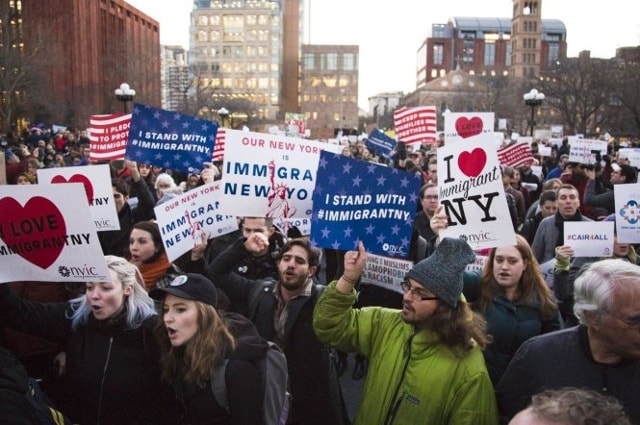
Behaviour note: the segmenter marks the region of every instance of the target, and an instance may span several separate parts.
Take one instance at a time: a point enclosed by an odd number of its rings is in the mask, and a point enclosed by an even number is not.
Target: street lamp
[[[230,116],[230,112],[224,107],[222,107],[217,111],[221,121],[221,126],[223,126],[224,128],[226,118]]]
[[[534,127],[536,123],[535,120],[535,109],[540,106],[545,98],[545,95],[534,88],[529,91],[529,92],[524,94],[523,97],[525,104],[531,108],[531,113],[530,126],[531,124],[530,136],[533,137],[534,133]]]
[[[123,102],[123,108],[124,114],[127,114],[127,103],[133,100],[134,95],[135,97],[136,91],[130,87],[127,83],[122,83],[119,88],[115,89],[114,93],[115,93],[116,97],[119,101]]]

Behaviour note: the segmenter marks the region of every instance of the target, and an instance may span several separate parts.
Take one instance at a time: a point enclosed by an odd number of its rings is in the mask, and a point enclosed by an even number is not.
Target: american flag
[[[511,145],[509,145],[497,151],[498,157],[500,164],[507,165],[513,167],[519,167],[529,162],[533,161],[534,158],[529,144],[525,142],[521,142]]]
[[[223,161],[226,134],[225,129],[218,127],[217,133],[216,135],[216,139],[213,151],[212,160],[214,162],[219,161]]]
[[[131,118],[131,114],[109,114],[105,115],[92,115],[90,118],[90,161],[105,161],[123,159],[125,153],[130,125]]]
[[[407,145],[436,144],[436,106],[423,106],[412,108],[404,107],[394,111],[394,121],[396,132],[396,136],[399,141],[404,141]]]

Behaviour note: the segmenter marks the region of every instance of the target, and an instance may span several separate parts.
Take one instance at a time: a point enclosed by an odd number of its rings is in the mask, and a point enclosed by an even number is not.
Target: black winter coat
[[[168,386],[160,384],[159,351],[153,333],[153,328],[158,316],[150,316],[141,327],[134,329],[126,328],[123,314],[111,321],[99,321],[91,317],[88,323],[73,330],[71,326],[69,303],[40,303],[27,301],[19,298],[5,285],[0,285],[0,318],[4,324],[31,334],[64,344],[66,348],[66,382],[69,405],[62,409],[74,422],[84,425],[95,424],[107,425],[114,424],[164,424],[177,423],[177,405]]]
[[[285,339],[282,347],[288,362],[290,388],[292,396],[291,412],[289,416],[289,423],[307,425],[340,425],[347,422],[337,374],[330,347],[324,345],[317,338],[312,326],[312,312],[322,290],[315,284],[311,296],[292,299],[289,306],[289,313],[284,331]],[[247,254],[242,245],[233,245],[238,249],[230,249],[220,254],[208,267],[208,276],[234,301],[246,302],[249,308],[249,318],[255,325],[261,336],[268,340],[276,340],[274,322],[274,312],[277,306],[277,301],[272,291],[276,283],[273,279],[257,280],[248,279],[230,271]]]

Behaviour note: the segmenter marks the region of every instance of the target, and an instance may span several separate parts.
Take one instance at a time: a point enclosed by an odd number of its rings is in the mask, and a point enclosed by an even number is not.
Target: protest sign
[[[331,148],[341,150],[341,146],[284,136],[240,131],[226,129],[226,136],[222,182],[224,187],[221,199],[221,208],[225,214],[240,216],[250,216],[280,218],[307,218],[311,216],[312,196],[315,185],[318,160],[321,150]]]
[[[479,137],[494,133],[494,113],[485,112],[483,113],[472,112],[466,113],[450,113],[445,114],[445,143],[448,144],[464,141],[468,144],[472,142]],[[490,136],[492,140],[494,136]]]
[[[465,270],[469,272],[481,274],[489,258],[488,256],[480,255],[476,255],[476,258],[474,262],[469,264],[465,266]]]
[[[390,158],[392,154],[395,149],[397,144],[396,140],[388,136],[378,129],[376,128],[370,133],[365,142],[365,146],[371,151],[378,155],[382,156],[386,158]]]
[[[423,144],[436,144],[436,128],[437,122],[435,106],[422,106],[413,108],[404,107],[394,110],[394,122],[397,140],[403,141],[409,146],[415,145],[417,149]]]
[[[306,125],[305,114],[300,114],[287,112],[285,115],[285,132],[286,136],[291,137],[304,137]]]
[[[6,153],[3,152],[0,156],[0,185],[2,185],[7,184],[6,177],[6,164],[5,157]]]
[[[574,257],[607,257],[612,255],[613,251],[614,227],[614,222],[605,221],[595,222],[587,222],[583,221],[577,222],[572,222],[564,221],[564,245],[571,246],[574,252]]]
[[[419,189],[421,180],[419,176],[392,168],[326,152],[321,152],[317,180],[313,196],[313,214],[311,222],[311,238],[314,245],[322,247],[343,250],[355,249],[359,239],[363,242],[368,252],[385,256],[407,258],[411,239],[413,219],[416,212]]]
[[[597,160],[597,151],[600,156],[607,154],[608,143],[605,141],[594,140],[578,138],[573,138],[570,142],[569,162],[575,162],[585,164],[594,164]]]
[[[91,115],[90,120],[89,136],[90,142],[90,153],[89,160],[93,162],[100,161],[118,160],[124,158],[129,132],[131,118],[131,114],[109,114],[105,115]]]
[[[618,158],[626,159],[629,161],[629,165],[634,166],[632,167],[640,168],[640,148],[620,148],[618,151]]]
[[[201,241],[202,233],[207,234],[211,238],[230,233],[238,229],[237,217],[220,213],[220,207],[219,197],[221,193],[221,185],[218,181],[197,187],[154,208],[156,218],[169,261],[173,261],[190,250]]]
[[[310,218],[275,218],[274,221],[274,226],[276,226],[282,234],[287,235],[290,229],[295,228],[299,231],[301,235],[306,236],[310,235],[311,223]]]
[[[414,263],[411,261],[381,256],[369,253],[365,267],[361,276],[361,283],[374,285],[403,294],[404,292],[400,286],[408,271],[412,268]]]
[[[640,184],[614,184],[614,190],[615,210],[616,212],[615,217],[617,241],[621,243],[640,243]]]
[[[99,165],[83,166],[56,168],[47,168],[39,169],[37,173],[39,184],[78,183],[82,183],[85,190],[86,196],[83,198],[87,200],[90,209],[92,222],[93,222],[97,231],[119,230],[120,226],[116,207],[114,203],[113,192],[111,184],[110,170],[108,164],[101,164]]]
[[[539,265],[540,267],[540,271],[546,283],[550,289],[553,289],[554,283],[554,273],[556,260],[557,259],[553,258]]]
[[[485,137],[475,137],[473,144],[463,143],[450,143],[438,149],[437,159],[438,163],[439,201],[449,219],[448,228],[441,232],[441,237],[463,237],[474,250],[515,244],[515,235],[506,200],[495,144],[491,135],[485,135]]]
[[[210,161],[213,155],[214,143],[218,126],[217,123],[171,111],[154,108],[148,105],[134,104],[125,158],[139,162],[143,162],[177,171],[200,173],[203,162]]]
[[[0,186],[0,282],[7,282],[28,280],[50,282],[103,282],[111,280],[90,214],[83,185],[76,183],[69,184]]]
[[[513,167],[519,167],[524,165],[533,161],[533,157],[531,149],[528,143],[524,142],[519,142],[515,144],[506,146],[503,148],[498,150],[497,153],[500,164],[507,165]]]

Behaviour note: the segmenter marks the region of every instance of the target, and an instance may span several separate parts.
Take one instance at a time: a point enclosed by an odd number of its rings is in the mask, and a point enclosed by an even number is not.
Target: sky
[[[305,0],[308,4],[309,16],[305,23],[304,43],[359,45],[359,107],[368,110],[368,98],[384,92],[401,91],[408,93],[415,90],[416,60],[417,51],[424,39],[431,35],[431,25],[435,23],[446,23],[450,17],[511,17],[513,0],[445,0],[440,2],[420,0],[367,1],[363,0]],[[640,0],[608,0],[602,3],[580,0],[539,0],[542,4],[542,19],[558,19],[564,22],[567,32],[568,57],[575,57],[581,51],[590,49],[592,57],[609,58],[614,56],[617,47],[640,45]],[[162,44],[180,45],[188,49],[190,17],[193,0],[125,0],[130,4],[160,22],[160,40]],[[596,4],[607,5],[600,10]]]

